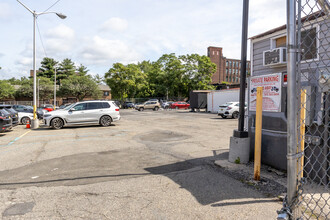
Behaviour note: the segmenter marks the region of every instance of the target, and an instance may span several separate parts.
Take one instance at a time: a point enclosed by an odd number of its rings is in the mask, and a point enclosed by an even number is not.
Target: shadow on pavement
[[[252,189],[246,187],[243,183],[220,172],[211,165],[207,166],[205,162],[207,160],[209,161],[216,157],[206,157],[206,158],[193,159],[166,165],[146,168],[145,170],[156,175],[163,175],[171,179],[181,187],[190,192],[200,204],[207,205],[226,200],[249,198],[266,198],[260,193],[258,193]],[[229,153],[225,153],[215,156],[218,158],[226,158]],[[260,201],[248,201],[246,202],[242,202],[242,204],[254,203]],[[226,204],[219,203],[213,206],[222,206]]]
[[[166,164],[159,165],[159,160],[155,152],[143,152],[139,149],[127,149],[124,151],[117,151],[117,150],[92,153],[85,153],[46,160],[30,164],[26,166],[0,172],[0,189],[14,189],[23,187],[34,186],[44,187],[53,186],[68,186],[81,185],[132,178],[154,175],[162,175],[172,180],[182,188],[190,192],[199,203],[203,205],[215,204],[213,206],[221,206],[228,205],[227,200],[249,198],[266,198],[260,193],[258,193],[237,180],[223,173],[220,168],[215,168],[213,164],[214,160],[223,159],[228,158],[228,151],[213,151],[214,156],[192,159]],[[242,204],[254,203],[250,200]],[[218,202],[224,201],[223,204]]]
[[[61,129],[58,130],[74,129],[84,129],[96,127],[99,128],[108,128],[106,127],[104,127],[100,125],[78,125],[74,126],[66,126]],[[57,130],[50,127],[43,125],[42,125],[37,129],[35,129],[35,131],[44,130]],[[115,124],[110,124],[112,125],[108,126],[109,127],[116,126]]]

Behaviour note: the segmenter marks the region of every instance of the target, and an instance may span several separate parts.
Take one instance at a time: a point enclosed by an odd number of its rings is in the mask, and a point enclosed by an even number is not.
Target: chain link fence
[[[330,219],[330,202],[329,179],[330,174],[329,163],[330,156],[329,149],[330,85],[330,26],[329,11],[330,5],[328,0],[294,0],[294,7],[288,7],[288,18],[291,12],[295,14],[295,22],[288,21],[288,33],[294,29],[291,33],[295,33],[295,40],[292,35],[287,41],[294,39],[295,45],[291,48],[295,50],[295,58],[288,61],[288,74],[290,74],[290,70],[296,70],[291,73],[295,75],[295,83],[296,98],[294,102],[296,106],[290,110],[295,111],[295,121],[292,122],[296,127],[294,140],[295,146],[288,146],[288,148],[297,148],[295,154],[288,154],[288,161],[290,156],[293,159],[294,173],[291,167],[287,168],[294,174],[292,179],[288,173],[288,200],[284,201],[284,208],[290,219]],[[290,197],[290,185],[293,185],[294,196]],[[290,50],[290,42],[288,46]],[[293,69],[290,65],[294,65]]]

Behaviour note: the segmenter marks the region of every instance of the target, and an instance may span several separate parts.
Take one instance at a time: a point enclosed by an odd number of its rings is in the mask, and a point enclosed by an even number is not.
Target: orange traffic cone
[[[31,120],[27,120],[26,127],[26,128],[30,128],[30,122],[29,121]]]

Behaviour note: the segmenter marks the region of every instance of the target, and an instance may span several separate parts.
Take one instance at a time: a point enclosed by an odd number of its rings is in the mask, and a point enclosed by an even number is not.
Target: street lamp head
[[[62,19],[65,19],[67,16],[63,14],[59,13],[56,13],[56,15]]]

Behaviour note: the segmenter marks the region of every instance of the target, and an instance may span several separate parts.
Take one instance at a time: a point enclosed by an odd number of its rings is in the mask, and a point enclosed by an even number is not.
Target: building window
[[[226,61],[226,67],[228,67],[228,61]]]
[[[316,28],[310,28],[312,29],[308,29],[301,32],[301,47],[302,51],[301,56],[301,60],[307,60],[316,59],[317,57],[317,32]]]
[[[232,62],[230,60],[229,62],[229,66],[231,67],[232,66]]]
[[[228,76],[226,76],[226,82],[228,82]]]
[[[109,96],[109,91],[104,91],[104,96]]]
[[[219,55],[219,52],[217,50],[217,55]]]
[[[229,74],[233,73],[232,72],[231,68],[230,70],[229,68]]]
[[[286,47],[286,36],[282,36],[284,37],[277,38],[275,41],[277,42],[275,42],[276,46],[276,48],[281,47]]]
[[[212,54],[214,55],[214,50]]]
[[[226,69],[226,74],[228,74],[228,69]]]

